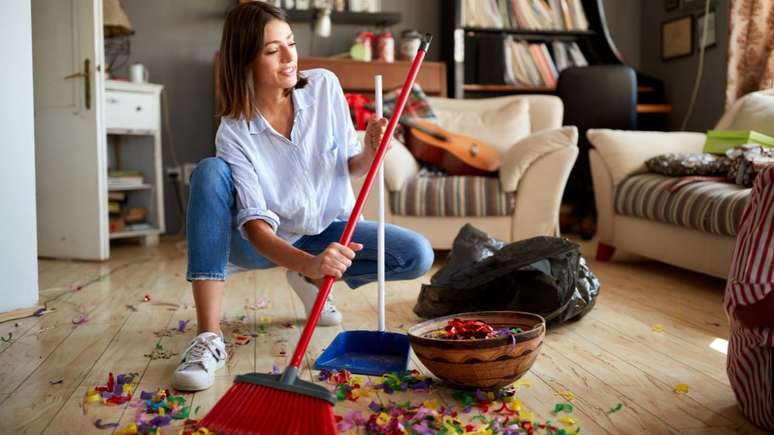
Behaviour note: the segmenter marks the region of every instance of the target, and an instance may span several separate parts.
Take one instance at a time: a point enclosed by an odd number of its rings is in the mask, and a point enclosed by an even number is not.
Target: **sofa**
[[[419,163],[404,145],[395,139],[385,158],[384,167],[386,192],[385,221],[414,230],[427,237],[434,249],[451,249],[456,234],[467,222],[497,238],[509,242],[541,235],[559,235],[559,207],[567,179],[578,154],[576,127],[562,127],[563,107],[561,100],[555,96],[521,95],[469,100],[428,97],[429,102],[438,117],[437,123],[448,130],[472,136],[496,147],[502,156],[502,165],[497,177],[458,177],[429,175],[421,170]],[[374,187],[364,208],[364,218],[377,220],[378,196]],[[357,194],[363,181],[353,179],[353,188]]]
[[[670,192],[664,187],[673,182],[674,178],[648,173],[645,163],[648,159],[666,153],[701,152],[706,138],[705,134],[694,132],[652,132],[593,129],[586,133],[591,145],[590,160],[598,222],[597,260],[610,261],[617,249],[720,278],[727,278],[735,243],[736,229],[745,205],[749,199],[750,189],[735,184],[713,181],[689,183]],[[755,130],[774,137],[774,90],[750,93],[734,103],[719,120],[713,129],[734,130]]]

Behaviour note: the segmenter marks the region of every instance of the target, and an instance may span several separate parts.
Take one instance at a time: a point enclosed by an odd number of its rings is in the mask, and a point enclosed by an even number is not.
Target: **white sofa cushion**
[[[743,98],[743,100],[728,129],[733,130],[754,130],[770,136],[774,136],[774,95],[759,93],[752,93]]]
[[[511,192],[515,191],[522,176],[535,161],[547,154],[565,148],[577,146],[578,134],[577,126],[565,126],[532,134],[518,142],[503,154],[503,160],[499,175],[502,189],[506,192]]]
[[[439,120],[439,125],[450,131],[464,134],[480,140],[494,147],[502,154],[517,142],[530,134],[531,129],[529,107],[529,102],[525,99],[513,101],[501,106],[491,106],[485,109],[477,107],[463,105],[452,108],[447,108],[440,105],[433,105]]]
[[[653,157],[667,153],[692,152],[702,152],[703,146],[707,136],[703,133],[685,132],[658,132],[630,131],[603,129],[590,129],[587,133],[587,138],[594,148],[598,150],[600,155],[609,169],[614,187],[630,175],[647,172],[645,161]]]

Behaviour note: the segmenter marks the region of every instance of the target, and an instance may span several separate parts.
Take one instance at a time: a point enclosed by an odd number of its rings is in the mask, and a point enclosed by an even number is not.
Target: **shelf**
[[[637,104],[637,113],[644,113],[648,114],[657,113],[670,113],[672,110],[672,104]]]
[[[503,84],[464,84],[462,88],[466,91],[477,92],[535,92],[539,93],[554,92],[556,89],[549,87],[534,87],[517,85]]]
[[[349,24],[372,25],[386,27],[394,25],[402,21],[401,13],[397,12],[380,12],[376,13],[364,12],[343,12],[331,11],[331,20],[333,24]],[[301,10],[291,9],[286,11],[289,22],[313,22],[318,12],[316,9]]]
[[[108,190],[111,191],[125,191],[142,190],[146,190],[151,189],[154,187],[150,184],[143,184],[138,186],[124,187],[111,187],[109,186]]]
[[[148,136],[152,136],[156,134],[156,130],[148,129],[135,129],[113,128],[107,128],[106,130],[108,135],[129,135]]]
[[[569,31],[559,30],[539,30],[521,29],[497,28],[461,27],[465,32],[482,33],[495,33],[499,34],[504,33],[528,37],[543,38],[550,38],[554,39],[561,38],[570,38],[575,39],[579,37],[586,37],[596,35],[596,32],[589,30],[573,30]]]
[[[141,230],[133,231],[127,231],[110,233],[109,236],[110,239],[116,239],[138,237],[142,237],[154,235],[158,235],[160,232],[160,230],[156,228],[152,228],[150,229]]]

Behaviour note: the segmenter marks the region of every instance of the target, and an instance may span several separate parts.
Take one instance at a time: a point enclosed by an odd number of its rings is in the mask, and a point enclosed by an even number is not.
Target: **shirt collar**
[[[313,104],[313,97],[309,89],[308,83],[304,88],[298,89],[294,89],[291,94],[293,99],[294,109],[295,115],[297,115]],[[248,124],[250,134],[261,134],[268,126],[268,124],[264,117],[258,112]]]

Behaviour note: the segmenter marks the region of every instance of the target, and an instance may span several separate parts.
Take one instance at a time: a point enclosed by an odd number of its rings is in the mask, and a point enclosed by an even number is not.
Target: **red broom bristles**
[[[276,435],[280,434],[297,435],[317,434],[324,435],[335,435],[337,431],[332,406],[329,402],[301,394],[245,383],[239,383],[232,386],[224,396],[198,425],[221,435],[239,434],[250,435]]]

